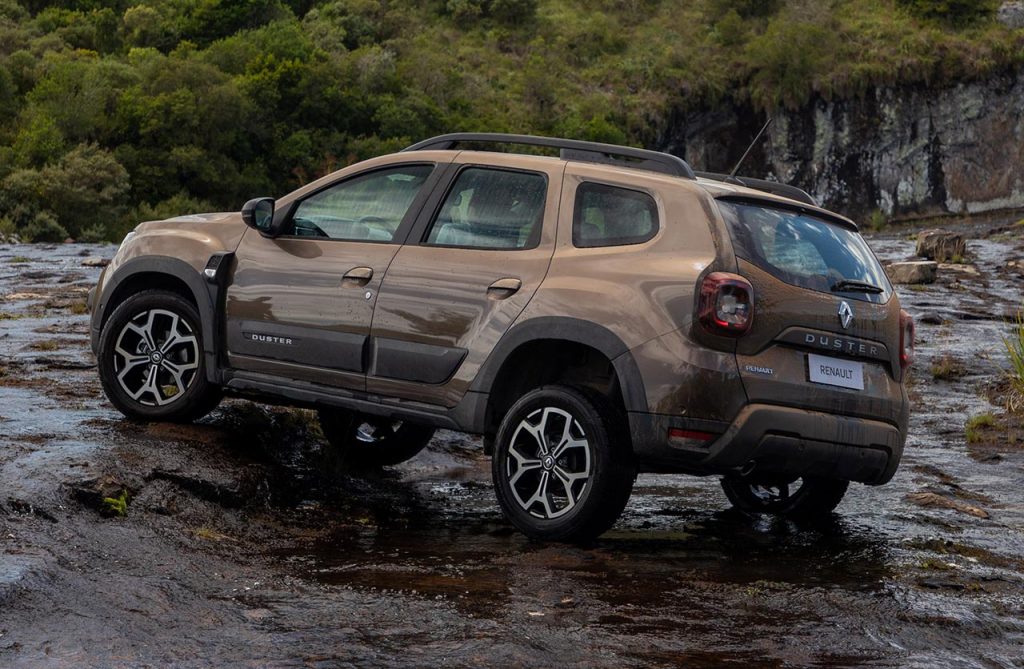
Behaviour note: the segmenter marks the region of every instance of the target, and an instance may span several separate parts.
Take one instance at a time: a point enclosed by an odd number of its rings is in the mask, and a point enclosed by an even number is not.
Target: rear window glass
[[[819,218],[793,211],[737,202],[719,201],[719,207],[729,227],[736,255],[789,284],[818,291],[840,293],[848,297],[881,303],[889,298],[891,287],[882,268],[862,237],[856,232]],[[881,288],[881,292],[864,290],[864,284]]]
[[[636,244],[652,239],[658,228],[657,207],[652,197],[645,193],[628,189],[588,182],[580,185],[577,190],[573,228],[573,242],[576,247],[584,248]]]

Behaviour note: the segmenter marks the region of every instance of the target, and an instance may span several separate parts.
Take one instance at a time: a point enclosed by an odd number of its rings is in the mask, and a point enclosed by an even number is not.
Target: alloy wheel
[[[568,411],[554,407],[544,407],[531,413],[518,424],[511,440],[504,469],[512,493],[517,503],[531,515],[543,519],[553,519],[564,515],[574,508],[586,491],[592,472],[591,446],[579,422]]]
[[[118,334],[114,349],[114,369],[119,386],[132,400],[147,406],[163,406],[181,398],[195,379],[199,367],[200,355],[198,338],[189,323],[176,313],[163,309],[151,309],[139,313],[126,323]]]

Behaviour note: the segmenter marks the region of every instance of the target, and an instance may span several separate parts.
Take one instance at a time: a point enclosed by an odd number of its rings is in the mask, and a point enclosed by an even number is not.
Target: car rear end
[[[734,190],[719,195],[715,202],[732,243],[736,265],[705,275],[698,290],[697,327],[705,343],[716,348],[733,347],[747,402],[725,432],[712,443],[703,465],[709,471],[792,477],[811,476],[879,484],[892,478],[901,457],[907,429],[908,403],[903,381],[913,353],[913,323],[901,307],[885,273],[852,222],[828,212],[794,202]]]

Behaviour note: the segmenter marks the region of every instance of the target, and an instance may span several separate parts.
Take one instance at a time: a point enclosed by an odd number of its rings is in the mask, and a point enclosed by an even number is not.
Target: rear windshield
[[[841,294],[845,297],[883,303],[890,297],[891,287],[882,268],[862,237],[856,232],[819,218],[797,212],[752,204],[719,200],[718,204],[729,228],[736,255],[789,284],[822,292]],[[881,288],[881,292],[871,290],[865,286]]]

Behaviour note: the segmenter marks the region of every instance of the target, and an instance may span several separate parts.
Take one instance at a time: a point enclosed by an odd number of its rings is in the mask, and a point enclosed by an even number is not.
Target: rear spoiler
[[[694,173],[697,177],[745,187],[783,197],[816,207],[819,206],[815,199],[805,191],[797,187],[782,183],[748,177],[734,176],[699,171]]]

